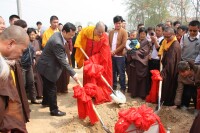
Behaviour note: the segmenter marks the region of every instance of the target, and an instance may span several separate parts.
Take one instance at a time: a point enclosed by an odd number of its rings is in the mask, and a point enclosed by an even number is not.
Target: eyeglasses
[[[189,32],[193,32],[196,33],[198,30],[189,30]]]

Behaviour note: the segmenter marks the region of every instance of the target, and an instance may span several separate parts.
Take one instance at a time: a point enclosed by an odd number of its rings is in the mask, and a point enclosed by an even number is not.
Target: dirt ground
[[[30,104],[31,112],[31,117],[30,122],[27,123],[27,129],[29,133],[103,133],[105,132],[99,122],[94,125],[90,125],[88,117],[84,120],[80,120],[78,117],[77,107],[75,98],[73,98],[73,92],[72,87],[77,84],[71,79],[69,87],[69,94],[58,94],[58,105],[60,110],[66,112],[68,115],[61,117],[50,116],[49,108],[44,108],[40,105],[34,105]],[[172,109],[168,107],[163,106],[158,114],[160,117],[163,124],[166,129],[169,128],[171,133],[188,133],[192,123],[194,119],[194,110],[192,109],[185,111],[178,109]],[[112,102],[99,105],[96,105],[97,110],[99,113],[105,125],[114,133],[114,126],[118,119],[118,114],[119,110],[128,108],[133,107],[138,107],[143,104],[146,104],[154,109],[156,105],[147,103],[139,98],[131,99],[129,93],[126,93],[127,103],[122,106]],[[82,70],[74,69],[80,75],[78,76],[82,77]]]

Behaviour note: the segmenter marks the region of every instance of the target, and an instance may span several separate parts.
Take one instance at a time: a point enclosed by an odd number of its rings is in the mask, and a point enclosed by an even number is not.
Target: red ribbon
[[[136,108],[132,108],[125,110],[123,110],[118,113],[119,115],[119,119],[115,125],[115,133],[126,133],[126,131],[131,124],[134,124],[137,130],[147,131],[151,126],[157,122],[159,126],[159,133],[164,133],[166,132],[161,122],[160,123],[160,119],[155,113],[154,115],[153,110],[145,105],[140,106],[142,107]]]
[[[80,87],[78,84],[77,86],[73,87],[74,92],[74,96],[72,97],[77,98],[78,110],[79,118],[81,119],[85,119],[88,115],[90,119],[90,122],[93,124],[97,122],[98,121],[98,117],[97,117],[95,112],[94,111],[92,106],[92,102],[91,97],[86,94],[85,91],[84,87]]]
[[[100,76],[104,71],[104,69],[102,65],[97,64],[93,63],[93,61],[89,59],[90,60],[85,61],[84,64],[84,73],[89,76],[95,78],[99,78]]]
[[[152,78],[152,82],[150,92],[148,96],[146,98],[146,102],[153,103],[157,103],[158,97],[159,83],[160,80],[162,80],[162,76],[161,78],[160,73],[158,70],[151,70],[150,72],[152,73],[151,80]]]

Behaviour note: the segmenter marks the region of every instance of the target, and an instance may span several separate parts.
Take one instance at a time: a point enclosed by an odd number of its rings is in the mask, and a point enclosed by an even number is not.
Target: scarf
[[[158,53],[159,56],[162,56],[165,50],[166,52],[174,42],[178,40],[177,39],[175,35],[174,38],[170,41],[168,43],[166,39],[164,39]]]

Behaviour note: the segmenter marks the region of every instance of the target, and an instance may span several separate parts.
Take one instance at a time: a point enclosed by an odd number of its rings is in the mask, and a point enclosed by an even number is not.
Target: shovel
[[[112,133],[106,126],[100,116],[97,110],[96,109],[96,108],[92,102],[92,106],[95,113],[100,121],[101,124],[104,130],[108,133]],[[82,84],[78,79],[77,83],[82,87],[84,86]]]
[[[125,103],[126,102],[126,98],[124,94],[120,91],[118,90],[114,91],[113,89],[107,81],[103,75],[101,75],[102,80],[105,82],[108,87],[112,90],[112,94],[110,95],[113,100],[117,103]],[[81,47],[80,49],[86,58],[89,59],[89,58],[85,52]]]
[[[158,104],[156,108],[155,114],[158,114],[159,110],[160,111],[162,104],[163,106],[164,100],[161,104],[161,99],[162,85],[162,79],[159,83],[159,87],[158,98]],[[160,63],[160,72],[161,72],[163,68],[162,63]],[[162,58],[161,57],[161,59],[162,59]]]

